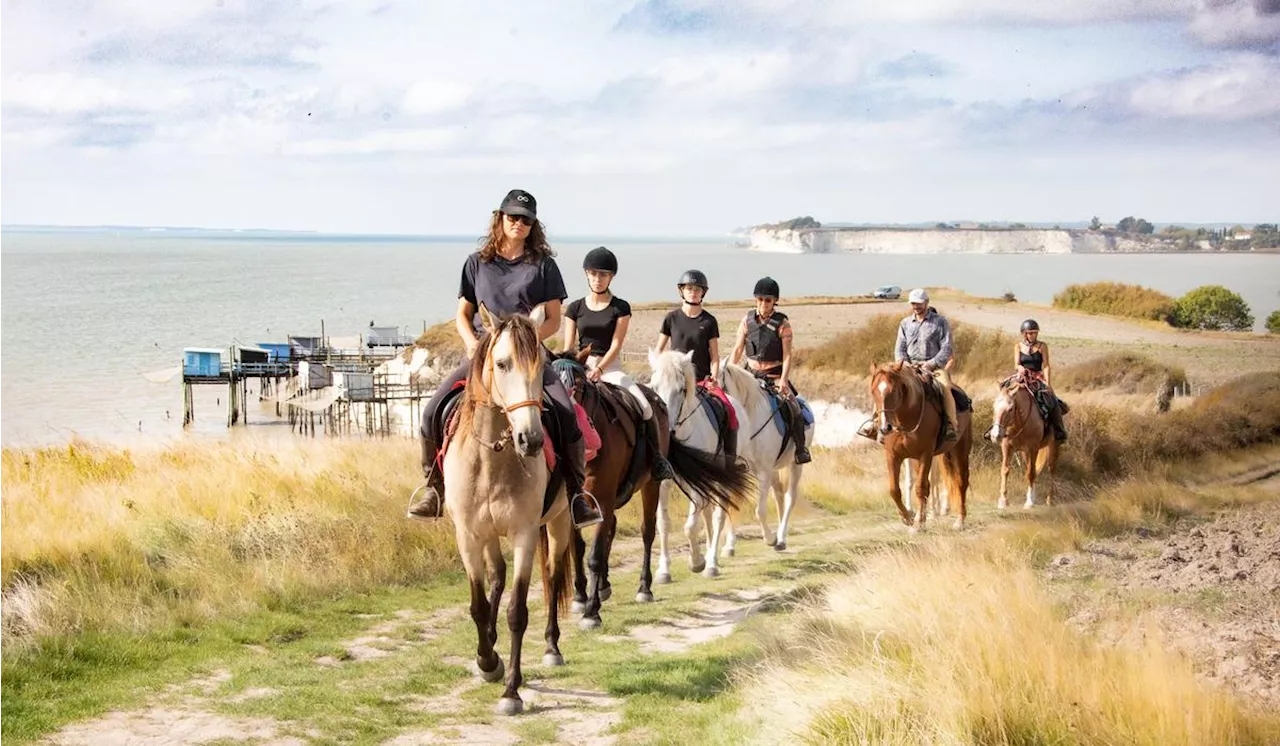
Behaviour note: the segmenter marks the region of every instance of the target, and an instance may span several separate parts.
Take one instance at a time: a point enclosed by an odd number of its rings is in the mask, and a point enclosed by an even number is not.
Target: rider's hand
[[[585,376],[588,381],[597,382],[602,378],[602,371],[598,368],[593,368],[588,370]]]
[[[927,372],[932,372],[935,368],[934,364],[930,361],[926,361],[921,364],[921,369]]]
[[[782,396],[788,398],[792,395],[788,379],[780,378],[777,384],[777,388]]]

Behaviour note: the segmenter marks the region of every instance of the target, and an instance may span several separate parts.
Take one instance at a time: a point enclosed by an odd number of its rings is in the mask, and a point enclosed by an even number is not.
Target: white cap
[[[928,303],[929,299],[928,294],[924,288],[915,288],[910,291],[908,299],[909,303]]]

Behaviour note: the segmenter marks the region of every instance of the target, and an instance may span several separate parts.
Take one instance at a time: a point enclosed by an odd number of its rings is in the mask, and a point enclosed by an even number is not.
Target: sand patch
[[[306,741],[291,737],[280,737],[277,732],[278,723],[269,719],[255,718],[233,718],[205,711],[154,707],[145,711],[128,713],[114,712],[89,722],[68,726],[50,738],[49,743],[65,746],[166,746],[174,744],[201,744],[220,740],[260,744],[264,746],[301,746]]]
[[[322,656],[314,660],[318,665],[336,666],[346,662],[359,662],[384,658],[410,646],[425,643],[442,635],[454,621],[463,615],[460,609],[444,609],[425,615],[418,611],[405,609],[394,612],[392,617],[372,627],[361,636],[339,643],[345,650],[341,656]],[[362,618],[382,618],[382,615],[358,615]]]
[[[709,594],[700,599],[695,610],[661,624],[635,626],[629,632],[629,637],[639,641],[641,652],[681,653],[696,645],[727,637],[744,620],[751,614],[759,610],[770,589],[736,591],[731,594]]]

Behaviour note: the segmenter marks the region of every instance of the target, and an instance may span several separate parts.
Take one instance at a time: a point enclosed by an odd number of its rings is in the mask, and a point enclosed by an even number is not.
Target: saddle
[[[631,458],[626,471],[621,479],[615,496],[614,509],[620,509],[629,502],[644,473],[649,467],[649,463],[656,454],[650,454],[647,440],[640,436],[640,429],[644,427],[643,412],[630,392],[609,382],[600,381],[595,383],[595,391],[600,411],[596,414],[605,418],[622,432],[623,438],[631,453]],[[645,390],[646,396],[655,412],[663,405],[654,394]]]
[[[756,374],[757,383],[769,398],[772,412],[771,419],[782,438],[780,453],[785,452],[787,446],[794,437],[791,417],[785,416],[785,409],[788,405],[778,388],[775,380],[762,375]],[[796,393],[795,400],[806,426],[814,424],[815,418],[811,408],[803,397]]]
[[[725,392],[712,382],[698,382],[697,393],[699,404],[717,430],[718,442],[722,444],[729,442],[729,438],[734,437],[739,425],[735,410],[731,405]]]
[[[543,451],[550,474],[550,478],[544,497],[542,515],[545,516],[552,506],[564,482],[562,470],[557,468],[557,446],[563,446],[564,434],[560,431],[559,419],[550,413],[549,409],[553,404],[548,395],[544,392],[541,413],[541,420],[547,435],[543,443]],[[445,455],[457,431],[461,410],[462,394],[465,390],[466,378],[453,385],[436,414],[436,431],[442,434],[436,459],[436,469],[442,468]]]

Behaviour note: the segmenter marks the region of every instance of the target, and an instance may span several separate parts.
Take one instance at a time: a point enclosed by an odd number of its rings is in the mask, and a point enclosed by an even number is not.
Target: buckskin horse
[[[518,690],[522,683],[521,650],[528,619],[527,599],[535,552],[540,556],[544,594],[548,616],[544,665],[559,666],[565,662],[559,648],[558,614],[567,606],[572,544],[571,511],[562,485],[553,487],[553,472],[543,451],[547,436],[542,423],[544,350],[536,334],[544,318],[541,305],[529,316],[515,315],[496,321],[483,305],[479,311],[485,332],[476,351],[456,420],[456,431],[443,457],[444,499],[454,525],[457,543],[470,585],[470,610],[478,635],[476,662],[481,678],[492,683],[504,678],[504,665],[496,651],[498,611],[506,579],[506,565],[499,540],[506,536],[513,544],[514,580],[507,616],[511,640],[506,685],[495,711],[512,716],[524,710]],[[485,570],[491,587],[486,598]]]
[[[668,350],[661,353],[650,350],[651,387],[663,401],[668,414],[672,433],[668,458],[677,474],[679,483],[689,500],[690,508],[685,528],[690,544],[690,571],[712,577],[719,575],[717,552],[725,514],[747,500],[756,487],[755,479],[744,462],[724,463],[720,429],[703,406],[690,353]],[[714,489],[683,477],[677,458],[683,451],[710,459],[722,477]],[[660,488],[659,509],[659,562],[656,580],[660,583],[670,582],[667,508],[670,483],[665,481]],[[699,545],[699,516],[708,533],[709,539],[705,558]],[[739,422],[746,422],[746,414],[740,402],[729,396]]]
[[[790,416],[778,412],[783,404],[762,387],[760,379],[751,371],[741,366],[723,362],[720,371],[722,385],[731,396],[743,403],[747,416],[740,424],[738,452],[752,467],[758,484],[756,516],[761,526],[764,543],[778,551],[786,550],[790,516],[799,495],[799,486],[804,466],[794,463],[794,440],[775,427],[775,421],[782,421],[790,428]],[[772,488],[779,516],[776,538],[768,528],[768,495]],[[813,425],[807,425],[807,442],[812,442]],[[786,470],[788,479],[785,490],[779,472]]]
[[[944,416],[941,402],[928,395],[920,370],[900,362],[871,367],[870,391],[885,451],[890,494],[903,522],[914,532],[925,528],[930,490],[930,475],[934,455],[942,455],[941,464],[951,511],[955,514],[954,529],[962,529],[967,515],[967,495],[969,484],[969,462],[972,443],[972,416],[970,411],[957,411],[958,439],[952,443],[941,443],[940,434]],[[903,501],[899,478],[901,463],[911,458],[915,473],[912,481],[915,494],[914,522]]]
[[[1037,475],[1047,471],[1049,475],[1046,504],[1052,505],[1054,494],[1054,476],[1059,453],[1059,443],[1054,436],[1053,430],[1043,418],[1039,407],[1025,380],[1016,376],[1001,382],[993,407],[993,425],[986,435],[987,439],[1000,445],[1002,462],[998,509],[1007,509],[1007,486],[1013,453],[1021,453],[1026,465],[1027,488],[1024,509],[1029,509],[1035,505]]]

